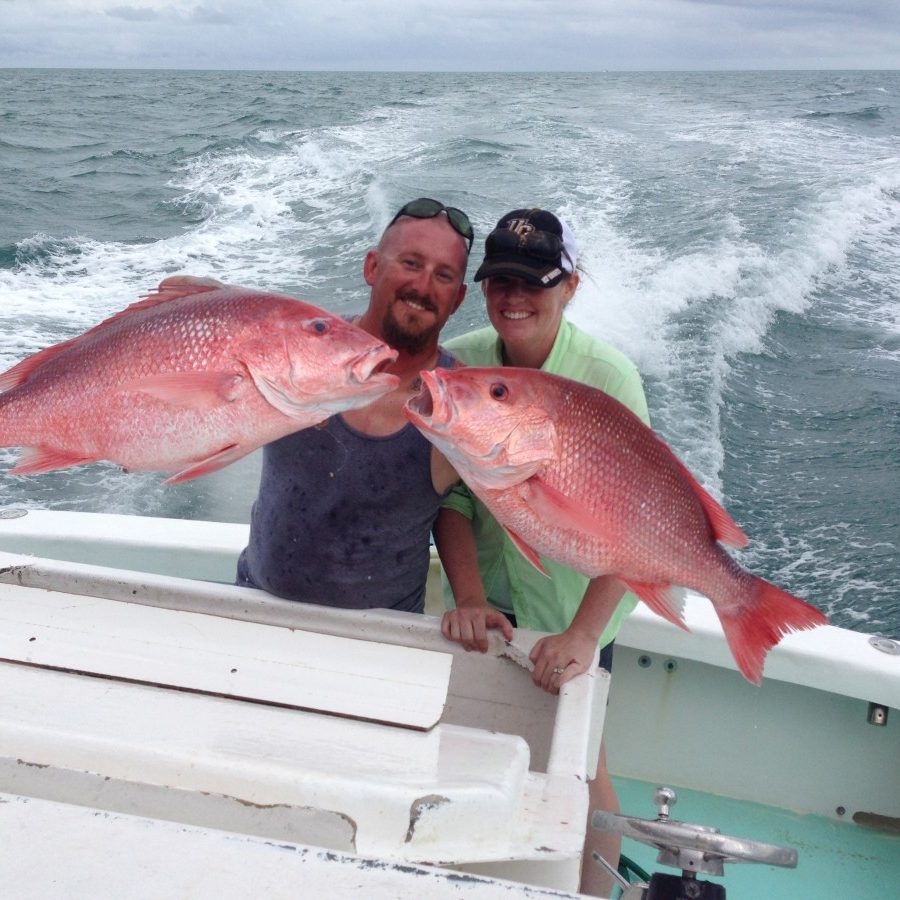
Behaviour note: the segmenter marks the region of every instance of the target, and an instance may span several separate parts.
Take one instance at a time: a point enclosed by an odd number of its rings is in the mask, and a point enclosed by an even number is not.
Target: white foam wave
[[[216,277],[230,282],[301,293],[324,306],[330,302],[329,285],[342,282],[358,287],[362,254],[384,222],[388,205],[369,160],[374,145],[364,127],[322,129],[315,138],[304,135],[268,135],[273,146],[205,154],[192,160],[171,182],[177,193],[172,205],[204,210],[203,220],[165,238],[147,243],[100,241],[77,235],[63,240],[47,234],[34,234],[17,245],[22,262],[13,269],[0,269],[0,291],[5,299],[0,315],[0,364],[9,364],[57,340],[77,334],[146,293],[164,277],[177,272]],[[395,148],[392,157],[416,153],[416,147]]]
[[[471,213],[481,236],[511,203],[538,202],[565,214],[577,235],[588,274],[570,311],[578,323],[631,355],[653,387],[654,422],[707,487],[720,496],[724,453],[720,422],[728,377],[737,355],[762,352],[774,318],[781,313],[803,315],[818,301],[823,281],[853,283],[852,254],[861,247],[880,263],[869,272],[882,288],[878,296],[852,297],[844,313],[881,326],[890,335],[900,332],[897,286],[900,271],[896,150],[871,139],[841,137],[807,122],[787,121],[781,126],[702,103],[680,105],[677,119],[666,103],[640,109],[650,124],[646,133],[629,132],[620,118],[639,106],[615,100],[610,124],[599,126],[586,111],[547,113],[503,93],[482,98],[482,120],[472,122],[472,95],[435,97],[414,107],[379,106],[349,124],[305,130],[261,129],[249,144],[199,155],[172,177],[176,206],[203,211],[203,218],[159,240],[141,244],[35,235],[20,243],[22,263],[13,269],[0,269],[0,365],[7,366],[48,344],[80,332],[139,297],[169,273],[183,272],[295,293],[332,308],[363,301],[360,260],[401,199],[426,193],[453,200]],[[716,160],[715,179],[703,187],[721,192],[702,233],[688,244],[670,243],[640,202],[641,178],[664,173],[666,200],[691,206],[689,168],[703,153]],[[485,171],[457,151],[465,139],[503,141]],[[767,219],[741,196],[748,183],[773,197]],[[900,348],[887,342],[885,352],[900,355]],[[654,152],[663,162],[654,171]]]
[[[720,497],[724,459],[720,423],[727,379],[737,355],[764,352],[766,337],[777,314],[804,315],[819,298],[819,288],[826,279],[848,279],[848,258],[861,243],[872,242],[892,260],[898,255],[897,167],[890,158],[862,163],[863,149],[856,148],[839,164],[833,159],[813,160],[816,135],[793,122],[786,134],[778,137],[778,168],[795,169],[810,180],[803,206],[781,212],[790,217],[776,242],[765,244],[753,222],[743,221],[743,209],[731,206],[718,222],[710,222],[704,246],[677,255],[626,231],[619,222],[630,188],[623,181],[620,195],[589,210],[573,209],[569,214],[583,250],[582,259],[591,277],[585,279],[570,314],[583,327],[626,351],[652,383],[654,400],[654,422],[707,487]],[[900,267],[891,266],[885,281],[895,289],[879,300],[859,299],[867,316],[893,328],[900,319],[895,293]],[[774,155],[772,132],[753,127],[738,152],[755,154],[765,162]],[[707,127],[703,136],[725,144],[735,141],[736,125],[718,126],[711,136]]]

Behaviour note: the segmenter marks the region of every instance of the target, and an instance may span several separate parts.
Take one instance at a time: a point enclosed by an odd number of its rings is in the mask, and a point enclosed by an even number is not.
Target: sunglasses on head
[[[507,228],[496,229],[489,234],[485,242],[486,255],[520,253],[549,262],[559,262],[563,255],[571,262],[562,239],[557,235],[544,231],[532,231],[520,236]]]
[[[471,251],[474,239],[474,231],[469,219],[463,211],[455,207],[448,207],[436,200],[429,198],[420,198],[403,205],[388,225],[389,228],[403,216],[421,219],[426,219],[435,217],[444,211],[452,228],[467,241],[467,253]]]

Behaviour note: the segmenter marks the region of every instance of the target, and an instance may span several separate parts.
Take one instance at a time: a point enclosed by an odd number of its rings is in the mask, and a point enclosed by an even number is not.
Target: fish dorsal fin
[[[34,372],[47,362],[70,348],[138,311],[173,301],[188,296],[220,289],[227,286],[213,279],[188,276],[173,276],[162,281],[155,291],[108,318],[81,335],[37,352],[19,363],[0,376],[0,393],[24,384]]]
[[[697,480],[684,464],[673,454],[672,456],[687,479],[701,503],[709,521],[714,537],[719,541],[727,546],[738,548],[746,547],[749,543],[749,539],[727,512],[706,490]]]
[[[146,301],[165,302],[196,294],[209,292],[227,287],[224,283],[212,278],[183,275],[175,275],[163,280],[152,293],[145,296],[139,303]]]
[[[34,372],[50,360],[79,342],[89,335],[104,327],[110,319],[85,333],[76,337],[44,349],[26,358],[4,373],[0,375],[0,393],[4,392],[24,384]]]
[[[56,350],[56,347],[41,351],[27,358],[0,375],[0,394],[24,383],[32,372],[50,356],[55,355],[48,350]]]
[[[214,279],[183,275],[176,275],[163,280],[154,291],[105,320],[86,334],[90,334],[138,311],[159,306],[186,297],[214,291],[228,286]]]

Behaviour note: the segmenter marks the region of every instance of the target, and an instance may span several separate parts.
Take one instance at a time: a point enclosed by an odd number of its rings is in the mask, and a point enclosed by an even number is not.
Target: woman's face
[[[544,351],[544,360],[551,350],[562,319],[564,309],[578,287],[579,277],[577,271],[553,287],[546,288],[530,284],[522,279],[508,276],[493,276],[482,282],[489,318],[507,350],[525,352],[531,357],[537,352]]]

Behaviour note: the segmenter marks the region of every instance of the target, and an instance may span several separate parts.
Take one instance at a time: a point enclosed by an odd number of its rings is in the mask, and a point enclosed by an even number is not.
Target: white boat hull
[[[44,688],[34,688],[35,667],[13,695],[44,697],[44,713],[30,709],[33,766],[21,765],[25,737],[5,727],[6,779],[0,790],[53,803],[66,800],[119,817],[129,815],[332,850],[354,860],[358,854],[402,864],[436,863],[566,891],[576,890],[586,810],[585,776],[593,771],[608,681],[602,674],[574,680],[557,700],[535,689],[523,664],[537,633],[519,632],[513,647],[495,637],[490,654],[467,654],[442,639],[436,618],[376,611],[357,613],[293,603],[231,585],[237,554],[246,542],[247,526],[35,511],[0,524],[0,583],[23,590],[105,599],[119,606],[148,605],[176,617],[157,626],[160,634],[186,634],[190,616],[231,620],[384,647],[387,657],[359,678],[373,685],[411,668],[398,649],[452,660],[442,700],[439,662],[415,690],[348,688],[358,702],[342,711],[323,681],[313,692],[327,709],[316,710],[310,698],[263,697],[262,704],[233,699],[221,684],[194,687],[170,701],[140,675],[117,687],[120,716],[161,703],[153,720],[171,729],[134,731],[130,757],[99,724],[69,723],[67,733],[92,732],[96,747],[68,760],[53,734],[53,707],[62,695],[49,676],[94,682],[75,706],[96,706],[96,679],[42,670]],[[681,632],[640,606],[619,633],[607,717],[607,755],[613,776],[711,794],[886,833],[900,831],[900,656],[878,651],[864,634],[830,627],[788,636],[769,655],[761,688],[740,677],[708,601],[692,595],[686,604],[690,633]],[[87,785],[64,797],[40,766],[85,773],[102,745],[121,766],[120,782],[139,772],[149,785],[107,791],[102,804]],[[248,731],[229,734],[246,752],[247,771],[216,779],[201,770],[216,749],[216,705],[239,706]],[[175,748],[183,721],[195,722],[194,745],[179,752],[198,761],[189,786],[164,768],[153,783],[149,747]],[[295,723],[318,722],[317,733],[334,732],[333,748],[320,756],[296,746],[274,725],[289,713]],[[153,788],[194,792],[196,810],[189,815],[170,796],[166,812],[147,800]],[[258,763],[272,755],[303,760],[307,788],[286,768]],[[282,678],[257,672],[249,694],[262,694]],[[900,860],[876,862],[886,884],[900,876]],[[270,815],[258,812],[282,802],[296,814]],[[388,693],[391,710],[367,714]],[[644,807],[625,812],[652,818],[649,793]],[[5,721],[29,718],[12,704]],[[465,768],[472,759],[485,759],[485,772]],[[432,583],[428,602],[434,611],[437,593]],[[3,664],[23,670],[22,661]]]

